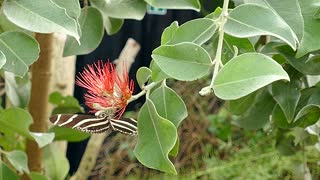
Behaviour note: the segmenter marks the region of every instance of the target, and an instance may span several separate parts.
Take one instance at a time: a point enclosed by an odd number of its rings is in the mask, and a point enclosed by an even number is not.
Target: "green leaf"
[[[152,60],[150,64],[150,67],[152,71],[151,77],[152,81],[157,82],[161,81],[170,77],[164,73],[160,68],[157,63],[153,60]]]
[[[44,156],[43,154],[44,159],[43,159],[45,170],[45,175],[50,179],[58,180],[63,179],[65,179],[68,173],[69,169],[69,163],[66,157],[63,152],[58,150],[58,147],[56,147],[56,144],[49,144],[51,145],[47,146],[43,149]]]
[[[234,100],[229,101],[228,105],[228,110],[234,115],[241,115],[247,111],[252,105],[256,97],[257,93],[258,92],[254,92],[250,94],[241,98]]]
[[[79,131],[74,129],[61,127],[55,126],[54,126],[49,129],[49,132],[53,132],[55,135],[55,139],[53,140],[65,140],[69,142],[78,142],[88,138],[90,135],[90,134]]]
[[[13,23],[7,19],[2,10],[0,13],[0,33],[2,33],[8,31],[18,31],[28,33],[26,34],[32,35],[31,32],[21,28],[21,27],[18,26]]]
[[[104,16],[109,17],[123,19],[134,19],[139,20],[143,19],[144,16],[146,12],[146,3],[142,0],[110,0],[90,0],[91,4],[102,12]]]
[[[92,7],[86,7],[81,10],[81,14],[79,18],[79,22],[82,34],[79,41],[80,41],[80,46],[77,42],[77,41],[72,38],[68,37],[65,44],[63,55],[65,56],[76,55],[87,54],[97,48],[100,43],[102,39],[104,34],[103,21],[102,14],[96,8]]]
[[[215,21],[212,20],[207,18],[198,18],[200,19],[195,19],[187,22],[181,25],[175,32],[171,38],[171,40],[166,44],[174,45],[172,44],[177,44],[183,42],[192,42],[196,44],[201,45],[207,41],[212,37],[215,32],[217,28]]]
[[[214,82],[214,91],[217,96],[222,99],[227,100],[231,100],[240,98],[245,96],[255,91],[260,88],[265,86],[275,81],[283,79],[286,80],[290,80],[288,75],[279,64],[269,57],[265,55],[258,53],[247,53],[236,57],[230,60],[218,73],[216,78]]]
[[[30,123],[31,125],[33,121],[31,115],[25,110],[18,108],[11,108],[4,110],[0,115],[0,131],[2,132],[10,130],[11,132],[15,132],[26,137],[30,137],[29,130]]]
[[[174,124],[167,120],[163,118],[158,114],[154,105],[151,100],[147,99],[145,103],[140,110],[138,117],[138,141],[134,149],[134,153],[138,160],[144,165],[150,168],[156,169],[164,172],[176,174],[177,173],[174,166],[168,157],[170,150],[172,150],[176,142],[177,136],[177,132]]]
[[[164,118],[170,121],[171,121],[177,128],[180,124],[188,115],[187,109],[185,104],[181,97],[173,90],[166,85],[164,80],[161,86],[154,90],[150,96],[150,99],[154,104],[159,115]]]
[[[146,83],[150,78],[152,72],[149,68],[145,67],[140,67],[137,72],[136,74],[136,78],[138,83],[141,88],[145,85],[143,84]]]
[[[246,113],[241,116],[240,120],[237,122],[240,127],[251,130],[259,129],[265,126],[266,123],[269,122],[269,117],[275,105],[275,101],[273,100],[271,95],[269,94],[267,90],[263,89],[257,95],[254,102],[253,102],[251,107]]]
[[[44,133],[34,132],[30,132],[30,134],[37,143],[40,148],[41,148],[51,143],[51,141],[52,143],[55,136],[55,134],[53,133]]]
[[[218,7],[214,10],[215,11],[205,16],[205,18],[212,19],[212,20],[216,20],[220,17],[222,10],[222,8]]]
[[[14,150],[16,151],[13,151],[6,153],[6,156],[11,164],[15,169],[21,173],[24,172],[29,173],[28,164],[27,155],[22,151]]]
[[[178,129],[178,127],[182,121],[183,120],[188,116],[188,114],[186,106],[184,102],[179,95],[165,84],[165,81],[163,81],[162,85],[155,90],[151,93],[150,98],[154,104],[156,108],[156,109],[160,116],[171,121]],[[177,137],[176,143],[172,150],[170,151],[169,155],[176,156],[178,152],[179,148],[179,141]]]
[[[69,0],[67,1],[63,0],[52,0],[55,4],[65,9],[68,16],[72,18],[76,21],[78,34],[81,35],[81,31],[79,22],[78,20],[81,13],[81,9],[79,0]]]
[[[241,54],[251,52],[255,52],[254,48],[252,44],[249,40],[248,38],[238,38],[225,34],[223,43],[222,52],[221,58],[223,63],[224,64],[234,57],[236,55],[235,46],[238,50],[238,54]],[[217,34],[213,36],[213,49],[217,49],[218,39],[219,35],[217,32]]]
[[[4,66],[6,62],[6,58],[3,52],[1,50],[0,53],[0,69]]]
[[[249,3],[254,3],[271,9],[280,17],[286,22],[295,33],[296,34],[298,39],[301,40],[303,36],[304,23],[300,6],[298,0],[280,0],[282,1],[276,0],[244,0]]]
[[[79,104],[78,100],[76,99],[72,96],[63,96],[58,92],[54,92],[50,94],[49,98],[49,102],[50,102],[54,104],[58,106],[53,110],[52,114],[70,114],[75,113],[84,112],[82,107]]]
[[[277,104],[274,108],[272,112],[272,116],[271,117],[272,123],[273,121],[275,125],[280,128],[286,129],[294,127],[294,126],[293,122],[291,125],[288,121],[283,111],[279,105]]]
[[[119,19],[105,16],[103,16],[104,22],[104,27],[108,35],[113,35],[117,33],[121,28],[124,22],[124,20],[123,19]]]
[[[1,160],[0,162],[0,180],[20,180],[21,178],[14,172],[9,168],[8,168],[6,164],[4,164]]]
[[[290,83],[286,83],[282,81],[280,81],[272,84],[271,93],[276,102],[277,102],[283,111],[288,122],[292,122],[293,118],[294,118],[295,112],[297,106],[301,95],[297,87]]]
[[[302,108],[297,114],[294,120],[294,122],[299,123],[299,126],[306,128],[307,127],[314,124],[319,120],[320,116],[320,107],[319,105],[309,104]]]
[[[40,48],[39,50],[39,45],[36,40],[32,37],[24,33],[20,32],[6,32],[1,34],[0,35],[0,49],[3,53],[5,56],[7,60],[5,64],[2,68],[7,71],[13,72],[14,74],[23,77],[28,70],[29,66],[37,60],[39,56]]]
[[[80,4],[78,0],[67,0],[69,1],[63,0],[52,0],[54,3],[63,8],[67,10],[66,11],[67,15],[75,19],[78,19],[81,13],[81,9]]]
[[[178,23],[179,22],[175,21],[171,23],[170,26],[169,26],[166,28],[164,30],[161,37],[161,45],[167,44],[172,38],[179,27]]]
[[[174,45],[163,45],[155,49],[152,53],[152,57],[163,72],[173,78],[184,81],[190,81],[198,79],[202,77],[207,74],[211,66],[211,59],[207,51],[206,51],[200,46],[196,44],[188,42],[183,42],[185,43],[181,43]]]
[[[47,180],[49,179],[45,176],[39,173],[35,172],[32,172],[29,174],[28,175],[31,180]]]
[[[190,9],[198,11],[200,11],[201,5],[199,1],[200,0],[174,0],[176,1],[168,0],[145,0],[147,3],[153,6],[158,8],[173,9]]]
[[[37,0],[29,1],[12,0],[3,2],[3,9],[4,13],[9,20],[15,24],[23,28],[33,32],[44,33],[50,33],[54,32],[63,33],[71,36],[78,40],[79,40],[79,33],[81,33],[77,31],[77,24],[76,20],[67,15],[66,10],[56,4],[50,0]]]
[[[320,43],[319,45],[320,38],[320,34],[318,30],[319,28],[320,30],[320,22],[319,20],[314,18],[314,14],[318,11],[319,7],[318,0],[299,0],[299,5],[300,5],[304,21],[304,30],[302,39],[296,55],[297,57],[301,57],[308,53],[309,52],[314,51],[320,49]]]
[[[31,83],[30,78],[27,73],[23,78],[17,77],[12,73],[10,72],[5,72],[5,88],[6,94],[12,105],[17,107],[26,108],[29,102],[31,89]]]
[[[288,24],[275,12],[269,8],[260,5],[252,4],[244,4],[238,6],[234,9],[230,11],[227,22],[225,26],[225,32],[230,35],[241,38],[246,37],[250,37],[262,35],[269,35],[274,36],[280,39],[285,42],[289,45],[294,49],[296,49],[296,43],[297,39],[296,36]]]
[[[300,72],[304,74],[311,75],[319,75],[320,73],[320,56],[318,55],[311,57],[308,55],[303,56],[299,58],[295,58],[295,53],[290,47],[285,45],[286,46],[279,46],[274,48],[280,53],[280,54],[286,58],[287,62]]]

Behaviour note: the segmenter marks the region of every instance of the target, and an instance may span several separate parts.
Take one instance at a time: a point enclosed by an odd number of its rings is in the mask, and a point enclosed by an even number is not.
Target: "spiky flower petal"
[[[133,90],[133,81],[129,80],[128,73],[125,67],[121,76],[116,72],[113,64],[109,62],[103,63],[100,59],[98,62],[88,66],[77,76],[76,81],[77,85],[87,89],[87,93],[84,95],[85,99],[85,104],[90,108],[92,113],[96,112],[102,108],[112,110],[116,118],[120,118],[124,111],[127,105],[127,100],[132,96]]]

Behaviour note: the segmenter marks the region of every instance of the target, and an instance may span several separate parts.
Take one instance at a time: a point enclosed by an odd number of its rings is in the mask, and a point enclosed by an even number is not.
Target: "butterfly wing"
[[[89,115],[71,114],[58,114],[51,117],[50,116],[50,120],[53,124],[61,127],[65,127],[79,130],[84,132],[93,133],[101,133],[107,131],[109,128],[110,124],[108,119],[104,117],[100,118],[98,118],[94,116]]]
[[[124,134],[132,136],[137,135],[137,121],[135,119],[131,118],[123,118],[121,119],[111,119],[109,120],[112,130],[120,132]]]

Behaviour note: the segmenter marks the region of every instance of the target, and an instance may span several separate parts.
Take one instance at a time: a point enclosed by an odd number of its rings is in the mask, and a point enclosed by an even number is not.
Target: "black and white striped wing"
[[[58,114],[51,117],[50,116],[50,121],[55,125],[62,127],[65,127],[79,130],[84,132],[93,133],[100,133],[104,132],[108,130],[110,126],[109,121],[106,117],[97,118],[96,116],[87,115],[71,114]]]
[[[127,135],[131,135],[132,136],[137,135],[137,121],[135,119],[131,118],[124,118],[120,119],[109,119],[110,125],[112,130],[120,132]]]

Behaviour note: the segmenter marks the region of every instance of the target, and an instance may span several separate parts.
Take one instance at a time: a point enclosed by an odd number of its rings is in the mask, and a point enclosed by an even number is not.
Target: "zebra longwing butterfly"
[[[105,113],[102,112],[95,115],[95,116],[91,115],[71,114],[58,114],[51,117],[50,116],[50,121],[55,125],[62,127],[65,127],[79,130],[84,132],[93,133],[100,133],[105,132],[109,129],[120,132],[124,134],[133,136],[137,134],[137,121],[131,118],[114,119]]]

